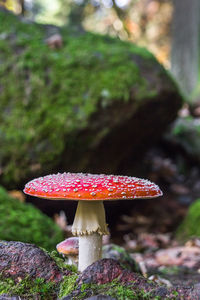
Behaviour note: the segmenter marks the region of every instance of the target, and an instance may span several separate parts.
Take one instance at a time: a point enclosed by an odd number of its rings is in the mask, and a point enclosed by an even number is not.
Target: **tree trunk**
[[[172,40],[171,63],[171,70],[175,77],[179,83],[184,93],[189,96],[197,84],[198,76],[199,47],[199,36],[200,4],[200,0],[174,0],[174,12],[172,26]]]

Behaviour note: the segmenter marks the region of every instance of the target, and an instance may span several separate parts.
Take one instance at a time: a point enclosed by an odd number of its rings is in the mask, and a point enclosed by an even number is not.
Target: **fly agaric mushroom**
[[[157,185],[147,180],[141,179],[134,177],[123,176],[86,174],[80,173],[59,173],[38,178],[35,179],[26,184],[24,191],[27,194],[38,197],[55,200],[74,200],[78,201],[77,209],[72,229],[72,234],[79,237],[79,271],[83,271],[88,266],[101,258],[102,248],[102,235],[107,235],[108,231],[105,216],[105,212],[103,202],[105,200],[120,200],[140,198],[154,198],[162,195],[161,191]]]
[[[73,264],[77,265],[78,261],[79,247],[79,241],[78,237],[71,237],[67,239],[66,239],[58,244],[57,244],[56,248],[59,253],[63,255],[68,257],[71,264]]]

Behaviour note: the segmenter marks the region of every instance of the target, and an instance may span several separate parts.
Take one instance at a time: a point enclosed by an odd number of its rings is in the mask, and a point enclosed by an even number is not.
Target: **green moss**
[[[62,232],[58,226],[47,216],[43,214],[36,208],[33,205],[29,204],[22,203],[15,199],[9,196],[5,189],[0,186],[0,239],[10,241],[8,240],[26,242],[35,244],[42,247],[50,250],[55,248],[56,244],[61,241],[64,237]]]
[[[78,275],[76,274],[74,274],[70,276],[64,276],[63,280],[60,286],[59,294],[59,298],[61,298],[67,295],[68,295],[74,291],[72,290],[75,290],[77,286],[76,283],[76,279],[77,281]]]
[[[178,266],[173,266],[171,267],[164,267],[161,269],[159,269],[159,273],[165,275],[172,274],[176,275],[180,273],[180,267]]]
[[[147,293],[142,290],[135,289],[135,291],[133,288],[120,285],[115,285],[117,286],[113,286],[107,293],[107,295],[112,296],[110,297],[115,297],[119,300],[128,300],[128,299],[132,300],[141,299],[141,297],[144,299],[149,299],[149,293]]]
[[[173,291],[172,294],[174,295],[174,299],[177,299],[179,295],[179,294],[177,291]]]
[[[151,90],[145,79],[141,76],[140,71],[134,61],[135,55],[143,59],[145,64],[150,64],[156,60],[147,50],[136,47],[132,44],[108,37],[90,33],[74,33],[65,28],[60,29],[63,39],[63,46],[57,50],[49,49],[45,41],[46,35],[45,28],[37,24],[22,22],[12,15],[0,12],[0,20],[1,24],[0,31],[0,61],[2,61],[0,72],[1,91],[0,96],[0,159],[3,163],[3,182],[8,185],[12,182],[19,182],[31,174],[32,170],[51,170],[61,162],[61,155],[66,147],[73,150],[74,141],[72,137],[74,132],[87,128],[89,118],[99,109],[100,99],[102,108],[108,107],[115,101],[129,101],[130,90],[134,89],[136,103],[145,98],[147,99],[155,95],[155,90]]]
[[[6,278],[0,275],[0,295],[5,294],[12,295],[16,295],[24,297],[27,299],[33,299],[35,295],[38,300],[42,299],[46,300],[57,299],[57,294],[61,298],[66,295],[71,293],[76,287],[76,281],[78,277],[77,273],[77,269],[72,266],[65,263],[64,259],[60,258],[56,252],[56,251],[49,252],[44,249],[42,249],[46,252],[53,258],[61,270],[62,269],[64,272],[64,269],[73,272],[72,275],[67,276],[63,276],[62,283],[58,284],[51,282],[45,282],[45,280],[41,278],[38,278],[34,280],[27,276],[25,279],[19,279],[17,283],[11,278]]]
[[[27,300],[29,299],[33,299],[35,297],[40,300],[55,299],[57,288],[55,283],[49,282],[48,283],[43,280],[45,279],[38,278],[34,280],[32,280],[28,277],[22,280],[17,283],[13,281],[10,277],[6,279],[1,276],[0,277],[0,295],[4,294],[22,296],[26,297]]]
[[[37,299],[47,299],[52,300],[57,298],[56,295],[60,298],[70,295],[70,299],[75,300],[80,300],[92,295],[102,294],[111,296],[119,300],[154,300],[169,299],[168,297],[162,298],[158,296],[154,296],[153,290],[149,292],[145,292],[143,289],[139,289],[135,288],[134,283],[130,282],[128,286],[124,286],[120,284],[118,280],[113,280],[113,282],[106,284],[99,285],[95,284],[82,284],[76,296],[73,296],[72,292],[76,290],[78,286],[76,283],[78,276],[77,274],[73,274],[69,276],[64,276],[63,280],[60,286],[53,283],[46,283],[43,279],[37,278],[39,279],[32,280],[28,277],[21,281],[16,283],[10,278],[5,279],[0,276],[0,295],[4,294],[13,295],[17,295],[22,297],[26,297],[26,299],[33,299],[33,297],[37,297]],[[174,296],[171,300],[178,298],[178,291],[171,291]]]
[[[77,277],[77,275],[72,275],[65,278],[60,287],[60,292],[59,297],[70,296],[71,298],[69,299],[75,300],[75,299],[79,300],[84,299],[90,296],[101,294],[110,296],[115,298],[119,300],[140,300],[157,299],[161,299],[161,298],[153,296],[152,291],[150,292],[145,292],[144,290],[135,288],[134,283],[130,282],[128,286],[123,285],[116,279],[111,282],[112,283],[104,284],[99,284],[101,285],[91,283],[87,284],[83,283],[79,288],[79,293],[74,296],[73,295],[73,291],[75,291],[78,287],[76,283]]]
[[[187,216],[185,218],[177,230],[176,234],[177,238],[184,240],[186,240],[194,236],[200,236],[200,226],[199,228],[200,220],[200,199],[199,199],[193,203],[189,208]]]
[[[155,290],[158,287],[153,288],[148,292],[147,292],[141,288],[135,287],[138,285],[134,282],[130,282],[126,285],[121,284],[119,280],[115,279],[110,283],[105,284],[83,283],[79,286],[76,282],[77,282],[78,276],[75,272],[72,275],[65,277],[60,286],[59,297],[60,298],[68,296],[73,300],[81,300],[96,295],[107,295],[114,298],[118,300],[161,300],[161,299],[165,300],[169,299],[174,300],[178,299],[178,293],[175,289],[170,291],[171,295],[167,296],[164,298],[160,296],[155,296]],[[152,284],[152,281],[149,281],[149,284]]]
[[[71,272],[76,273],[78,272],[77,266],[73,265],[70,265],[66,264],[66,261],[64,257],[59,254],[56,250],[54,250],[50,252],[45,249],[43,249],[49,256],[50,254],[50,256],[56,263],[60,269],[66,269]]]
[[[171,297],[162,298],[154,295],[154,290],[147,292],[141,289],[135,287],[134,282],[130,282],[126,286],[121,284],[117,279],[113,280],[111,283],[98,285],[99,284],[86,284],[84,283],[80,286],[76,283],[78,278],[78,274],[74,273],[68,276],[64,276],[62,281],[60,284],[48,283],[44,282],[44,280],[39,278],[35,280],[32,280],[28,277],[21,281],[16,283],[10,278],[5,279],[0,276],[0,294],[18,295],[19,296],[26,297],[26,299],[33,299],[34,295],[38,299],[49,299],[49,300],[57,298],[56,296],[57,294],[60,300],[62,297],[69,296],[73,300],[81,300],[86,298],[90,296],[97,295],[101,294],[116,298],[118,300],[155,300],[168,299],[175,300],[178,296],[178,292],[172,290],[171,292],[174,296],[173,298]],[[74,294],[72,293],[78,291]]]

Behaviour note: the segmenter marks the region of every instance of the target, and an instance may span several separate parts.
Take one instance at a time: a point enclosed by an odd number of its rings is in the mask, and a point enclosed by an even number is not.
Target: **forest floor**
[[[196,237],[192,237],[184,241],[177,238],[177,229],[187,213],[189,205],[196,199],[196,194],[192,194],[192,191],[188,190],[184,182],[178,185],[174,192],[170,187],[170,192],[166,192],[163,198],[142,202],[130,210],[128,214],[122,214],[112,231],[112,242],[124,247],[139,264],[142,272],[144,276],[159,283],[169,286],[184,286],[189,287],[200,282],[200,238]]]

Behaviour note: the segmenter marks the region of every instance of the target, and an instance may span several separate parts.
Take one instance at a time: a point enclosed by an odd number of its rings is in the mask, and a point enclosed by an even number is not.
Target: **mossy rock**
[[[67,28],[58,28],[31,23],[17,17],[7,12],[0,10],[0,83],[0,163],[1,169],[0,182],[6,186],[12,188],[21,185],[30,178],[56,171],[64,171],[119,172],[119,167],[130,158],[132,162],[138,161],[138,155],[142,155],[146,148],[158,139],[171,121],[176,117],[177,110],[181,107],[182,99],[175,83],[163,67],[159,64],[151,53],[128,42],[123,42],[118,39],[86,32],[75,32]],[[46,37],[59,30],[63,40],[63,46],[59,49],[50,49],[46,42]]]
[[[198,199],[192,204],[191,205],[189,208],[187,215],[177,230],[176,234],[177,238],[178,238],[184,241],[192,237],[200,237],[200,226],[199,228],[200,220],[200,199]]]
[[[109,245],[104,245],[102,251],[102,257],[105,258],[109,258],[114,259],[119,261],[123,267],[134,272],[141,273],[140,267],[139,266],[137,262],[130,256],[129,252],[124,249],[124,248],[119,246],[115,244],[107,244]]]
[[[178,287],[167,288],[166,286],[157,284],[153,281],[147,279],[138,274],[134,273],[122,268],[118,262],[111,260],[114,267],[110,266],[111,270],[106,270],[102,260],[99,261],[88,267],[82,274],[78,274],[77,271],[67,271],[68,267],[63,261],[59,263],[59,267],[63,275],[61,281],[57,282],[50,281],[48,282],[37,276],[37,278],[32,278],[29,274],[24,278],[16,277],[17,281],[11,277],[0,275],[0,299],[10,299],[9,296],[18,296],[22,299],[47,299],[51,300],[58,299],[69,300],[87,299],[92,296],[103,295],[112,297],[118,300],[126,300],[130,299],[134,300],[139,299],[150,299],[154,300],[165,299],[196,299],[195,296],[200,294],[193,291],[193,287],[179,285]],[[95,271],[98,264],[100,267],[97,273]],[[88,271],[91,272],[91,276],[87,277]],[[56,258],[56,262],[60,260],[60,258]],[[48,270],[48,263],[47,265],[47,272]],[[105,281],[105,275],[107,279]],[[99,271],[103,274],[98,273]]]
[[[93,284],[84,284],[80,286],[80,290],[78,295],[74,297],[69,293],[75,291],[77,287],[76,282],[79,275],[73,274],[64,278],[62,284],[46,283],[43,279],[39,278],[33,281],[28,278],[24,279],[17,284],[10,278],[5,279],[0,277],[0,296],[4,294],[6,300],[9,295],[17,295],[23,299],[30,300],[34,298],[43,300],[50,299],[48,300],[62,299],[70,299],[74,300],[89,299],[87,294],[99,295],[101,292],[108,296],[113,297],[112,299],[121,300],[128,299],[132,300],[141,299],[162,299],[160,298],[151,297],[150,293],[146,293],[142,290],[138,289],[134,291],[132,286],[128,286],[120,284],[116,279],[110,283],[101,285]]]
[[[3,299],[14,300],[20,299],[25,300],[37,299],[42,300],[55,300],[57,295],[56,293],[57,291],[57,287],[55,283],[49,282],[48,283],[44,281],[44,280],[40,278],[34,280],[30,280],[27,276],[27,278],[22,280],[18,283],[16,285],[16,283],[13,279],[9,278],[1,278],[1,275],[0,277],[0,299],[3,300]]]
[[[200,123],[199,118],[193,118],[192,116],[188,116],[186,117],[179,117],[174,123],[169,134],[166,137],[170,142],[179,147],[190,157],[195,161],[199,163],[200,163]]]
[[[58,226],[47,216],[43,214],[36,208],[32,205],[19,202],[17,199],[10,197],[4,188],[0,186],[0,240],[14,241],[18,241],[30,243],[40,246],[46,249],[51,250],[55,249],[56,244],[61,241],[64,237],[62,232]]]

